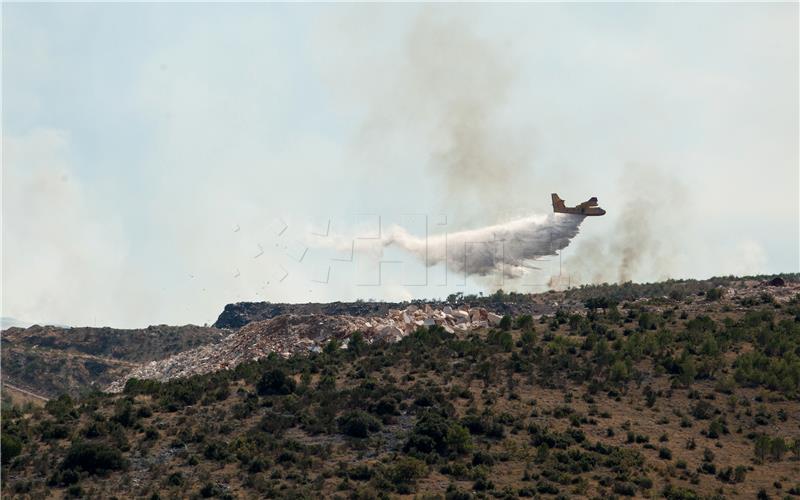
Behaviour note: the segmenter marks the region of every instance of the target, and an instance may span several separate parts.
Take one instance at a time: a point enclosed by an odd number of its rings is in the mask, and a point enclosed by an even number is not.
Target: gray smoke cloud
[[[430,166],[433,172],[445,180],[450,201],[463,201],[462,197],[489,200],[495,205],[503,200],[510,184],[529,164],[531,153],[523,144],[516,143],[501,122],[501,113],[507,102],[507,96],[515,77],[515,71],[508,62],[507,54],[487,41],[481,39],[462,23],[435,21],[427,16],[421,16],[410,36],[407,51],[412,86],[427,102],[427,107],[440,134],[441,143],[432,151]]]
[[[573,279],[573,283],[625,282],[644,279],[666,279],[674,277],[681,252],[682,235],[687,233],[692,220],[692,206],[687,187],[669,173],[638,165],[628,165],[619,184],[621,196],[624,200],[617,209],[614,226],[602,235],[582,238],[564,261],[564,269]]]
[[[520,278],[527,270],[536,268],[534,259],[554,255],[567,246],[578,233],[585,216],[562,214],[551,214],[544,216],[531,216],[485,227],[422,238],[409,234],[403,227],[393,226],[384,242],[384,246],[394,245],[411,253],[429,266],[433,266],[445,262],[449,271],[480,277],[501,273],[505,278]]]
[[[502,40],[482,38],[472,24],[431,7],[422,11],[415,19],[411,28],[400,41],[397,51],[386,55],[385,59],[391,61],[391,67],[382,69],[383,58],[365,73],[363,66],[357,66],[356,75],[363,75],[371,84],[356,79],[351,85],[365,90],[357,98],[370,103],[356,147],[360,158],[367,155],[371,169],[377,163],[391,175],[393,169],[387,161],[386,149],[392,149],[392,141],[397,140],[406,155],[424,161],[425,183],[438,186],[436,197],[446,212],[457,213],[464,219],[487,223],[529,212],[530,200],[522,190],[510,190],[510,186],[533,185],[533,132],[514,115],[511,101],[518,70]],[[391,77],[382,80],[381,73],[388,73]]]

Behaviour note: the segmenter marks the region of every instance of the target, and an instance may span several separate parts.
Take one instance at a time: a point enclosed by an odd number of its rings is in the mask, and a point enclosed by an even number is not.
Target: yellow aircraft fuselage
[[[588,216],[602,216],[607,212],[598,206],[598,202],[596,197],[593,197],[586,201],[574,207],[567,207],[564,202],[556,193],[552,193],[551,195],[554,213],[561,213]]]

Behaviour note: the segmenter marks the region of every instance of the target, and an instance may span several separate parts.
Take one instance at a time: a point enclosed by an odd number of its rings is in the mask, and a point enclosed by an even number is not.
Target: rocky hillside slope
[[[498,314],[515,316],[523,314],[537,315],[553,313],[559,307],[580,307],[581,303],[575,300],[568,300],[560,305],[556,300],[563,297],[547,294],[520,294],[516,293],[507,295],[503,293],[499,296],[486,297],[454,295],[447,301],[431,301],[419,300],[411,302],[394,303],[388,302],[343,302],[292,304],[261,302],[243,302],[226,305],[214,325],[218,328],[237,329],[251,322],[266,320],[284,314],[309,315],[339,315],[364,317],[385,316],[393,310],[401,310],[411,307],[421,307],[428,306],[437,309],[448,307],[456,308],[463,305],[470,307],[480,307],[493,311]]]
[[[110,392],[121,392],[127,381],[132,378],[165,381],[177,378],[231,369],[245,362],[263,359],[273,353],[283,357],[319,352],[332,341],[340,342],[346,349],[352,336],[358,332],[362,341],[370,344],[376,341],[398,342],[418,329],[430,326],[441,326],[447,333],[462,332],[500,325],[501,317],[482,308],[470,308],[464,305],[457,309],[445,306],[440,310],[427,305],[421,306],[412,305],[403,310],[389,309],[385,316],[361,317],[357,316],[316,314],[310,315],[285,314],[263,321],[252,322],[218,342],[180,353],[166,359],[154,361],[131,371],[107,387]]]

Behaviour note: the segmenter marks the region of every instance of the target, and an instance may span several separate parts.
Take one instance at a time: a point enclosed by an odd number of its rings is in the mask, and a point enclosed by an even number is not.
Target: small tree
[[[770,438],[767,436],[762,434],[757,437],[754,444],[754,452],[756,457],[759,462],[763,462],[766,458],[769,452],[770,448]]]
[[[348,347],[348,351],[356,355],[359,355],[363,353],[367,345],[364,339],[363,333],[356,331],[351,336],[349,340]]]
[[[782,437],[772,438],[770,444],[770,451],[771,455],[774,460],[781,460],[786,452],[787,448],[785,441]]]
[[[528,314],[525,314],[518,317],[516,323],[516,327],[524,332],[528,331],[533,329],[533,320],[532,316]]]
[[[697,375],[697,369],[693,357],[689,355],[684,350],[684,354],[680,363],[680,373],[678,377],[679,382],[684,386],[687,387],[691,385]]]

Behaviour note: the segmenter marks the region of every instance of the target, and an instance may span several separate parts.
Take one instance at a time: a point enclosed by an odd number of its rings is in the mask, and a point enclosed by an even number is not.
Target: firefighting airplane
[[[555,193],[551,194],[553,209],[554,213],[562,213],[589,216],[602,216],[607,212],[603,209],[598,207],[598,201],[596,197],[593,197],[586,201],[574,207],[566,207],[564,201]]]

